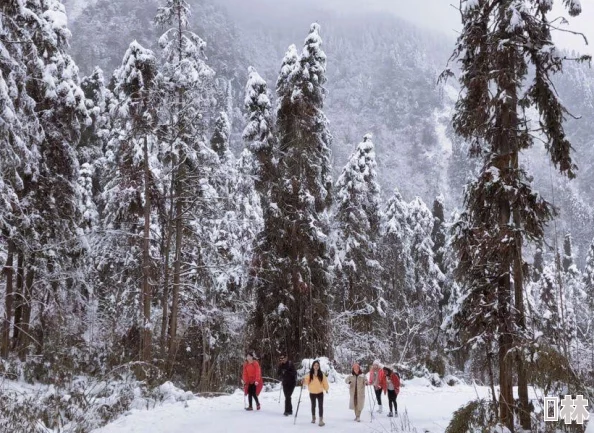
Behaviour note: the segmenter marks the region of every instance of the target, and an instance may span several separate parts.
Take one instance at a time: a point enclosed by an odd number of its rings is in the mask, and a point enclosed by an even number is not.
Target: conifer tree
[[[440,299],[439,304],[440,324],[443,320],[443,316],[444,310],[449,301],[449,288],[445,285],[446,263],[445,255],[446,241],[446,234],[444,208],[444,199],[443,195],[439,195],[434,201],[432,214],[434,219],[433,228],[431,235],[431,239],[433,243],[433,251],[434,261],[439,270],[444,277],[438,282],[440,289]]]
[[[3,12],[0,16],[0,30],[3,36],[0,40],[0,113],[3,113],[0,122],[0,234],[6,242],[6,260],[3,264],[2,274],[6,277],[5,284],[4,313],[0,346],[0,357],[7,358],[11,346],[10,333],[12,327],[16,302],[14,293],[20,289],[14,280],[17,274],[15,270],[23,255],[33,233],[27,229],[31,216],[35,214],[30,198],[39,173],[40,147],[43,135],[35,109],[35,102],[28,92],[27,83],[27,58],[30,46],[28,43],[13,43],[17,41],[30,42],[29,29],[17,24],[24,19],[25,10],[22,2],[10,1],[3,5]]]
[[[204,137],[205,129],[205,111],[208,106],[214,71],[205,63],[203,53],[206,44],[200,37],[188,29],[191,7],[185,0],[166,0],[165,5],[159,8],[154,21],[158,26],[168,28],[159,39],[159,44],[162,49],[163,63],[159,78],[163,91],[163,101],[169,114],[165,123],[161,125],[162,137],[168,148],[166,156],[171,168],[171,178],[169,195],[172,201],[168,218],[165,251],[166,260],[164,282],[164,299],[168,299],[168,283],[169,279],[168,258],[170,250],[169,240],[174,240],[173,257],[173,279],[170,310],[164,306],[163,328],[167,323],[168,351],[169,364],[173,363],[179,341],[177,333],[183,270],[182,262],[188,263],[192,261],[191,257],[182,258],[186,246],[187,255],[192,256],[199,253],[195,246],[184,243],[184,234],[192,230],[187,220],[189,215],[197,215],[189,209],[196,203],[195,196],[204,196],[207,184],[199,180],[208,177],[206,167],[216,164],[216,155],[207,145]]]
[[[337,223],[337,238],[335,266],[336,272],[335,283],[335,293],[348,303],[342,307],[352,311],[366,311],[365,316],[356,319],[354,326],[356,331],[369,333],[378,328],[379,311],[381,311],[380,302],[382,295],[379,278],[382,270],[378,258],[378,243],[380,239],[380,187],[377,181],[375,150],[370,134],[367,134],[349,159],[336,183],[336,204],[335,219]]]
[[[34,102],[35,112],[42,137],[38,146],[39,155],[38,176],[31,186],[31,206],[35,208],[35,216],[31,215],[29,234],[34,235],[23,254],[22,263],[25,280],[15,312],[15,323],[14,344],[23,360],[29,347],[33,329],[40,332],[35,339],[37,352],[45,354],[45,345],[53,338],[68,338],[69,329],[62,326],[66,311],[56,314],[58,301],[73,310],[84,308],[81,287],[85,281],[77,271],[85,248],[79,232],[82,222],[80,189],[78,184],[79,168],[76,152],[83,125],[88,120],[84,95],[80,87],[77,66],[67,53],[70,36],[64,6],[57,0],[50,0],[42,2],[17,3],[14,10],[19,15],[8,18],[19,23],[23,30],[20,36],[15,40],[22,44],[23,63],[26,67],[25,85],[27,94]],[[35,305],[40,305],[39,311],[34,311]]]
[[[231,126],[227,114],[224,112],[220,112],[215,121],[213,134],[210,143],[211,143],[211,147],[217,154],[221,163],[225,163],[230,157],[230,153],[229,144],[231,132]]]
[[[148,362],[151,358],[152,336],[151,309],[153,294],[154,271],[151,256],[151,230],[154,205],[159,196],[161,163],[156,155],[158,151],[157,124],[158,111],[157,67],[155,55],[135,41],[130,46],[124,57],[122,65],[115,73],[117,102],[114,108],[114,137],[110,147],[115,150],[115,169],[106,188],[106,215],[108,224],[118,224],[123,232],[130,230],[128,244],[139,238],[137,231],[142,227],[142,243],[135,245],[135,249],[142,252],[142,260],[137,271],[142,277],[139,313],[140,320],[138,326],[142,331],[141,347],[140,351],[141,359]]]
[[[297,56],[294,47],[290,47],[283,63],[277,84],[278,106],[277,114],[278,150],[278,172],[271,189],[271,205],[275,211],[274,223],[265,230],[271,230],[273,238],[267,274],[256,287],[257,297],[256,311],[253,319],[259,344],[271,350],[291,350],[297,356],[330,353],[327,298],[330,284],[328,269],[329,261],[327,240],[328,232],[325,214],[331,202],[330,134],[323,111],[326,57],[321,48],[319,25],[312,24],[301,55]]]
[[[274,178],[273,154],[276,142],[272,109],[266,83],[253,67],[248,67],[248,78],[245,89],[245,97],[244,104],[247,122],[243,132],[243,138],[248,148],[255,156],[254,169],[255,185],[263,200],[269,201],[270,179]]]
[[[540,132],[544,135],[551,162],[564,174],[571,178],[575,176],[576,167],[571,156],[571,147],[563,128],[565,111],[551,83],[552,75],[562,70],[562,59],[551,40],[551,26],[546,15],[551,11],[553,2],[525,2],[521,0],[480,0],[462,2],[461,13],[463,28],[452,58],[460,59],[462,72],[460,81],[465,92],[455,105],[454,126],[457,133],[471,142],[471,153],[482,158],[483,166],[478,178],[468,187],[465,199],[466,210],[456,228],[456,246],[460,259],[460,274],[466,283],[467,295],[460,316],[465,322],[484,297],[489,287],[497,287],[497,295],[492,304],[493,312],[486,317],[496,317],[484,331],[491,332],[498,339],[500,393],[499,421],[513,432],[514,424],[513,413],[512,372],[515,364],[518,374],[521,424],[524,429],[530,429],[530,421],[525,364],[522,356],[507,356],[514,347],[524,343],[526,326],[523,295],[524,266],[522,248],[524,241],[536,241],[543,238],[544,223],[551,218],[552,207],[531,189],[528,177],[519,164],[520,152],[533,146],[533,127],[526,114],[526,107],[535,107],[539,115]],[[582,11],[577,1],[565,1],[565,5],[572,17]],[[536,72],[532,81],[528,82],[528,67],[534,68]],[[513,273],[513,294],[511,279]]]

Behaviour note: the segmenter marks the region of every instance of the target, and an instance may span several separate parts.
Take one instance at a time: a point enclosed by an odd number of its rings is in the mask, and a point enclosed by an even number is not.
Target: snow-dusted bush
[[[443,382],[450,386],[454,386],[463,384],[464,382],[463,380],[453,375],[447,375],[443,377]]]
[[[319,361],[322,372],[328,377],[328,381],[332,383],[337,382],[338,374],[331,362],[327,357],[322,357],[313,359],[306,358],[301,361],[301,366],[298,370],[298,377],[302,378],[309,373],[311,366],[315,360]]]
[[[141,393],[137,390],[137,385],[131,382],[91,383],[80,381],[67,388],[59,388],[52,386],[40,388],[35,392],[0,391],[0,431],[15,433],[51,433],[56,432],[85,433],[102,426],[113,420],[129,409],[134,398]]]
[[[498,430],[494,430],[497,426],[497,414],[494,410],[493,402],[483,399],[471,401],[454,412],[452,419],[444,433],[458,433],[462,432],[473,433],[490,433],[501,432]],[[507,433],[502,430],[501,433]]]

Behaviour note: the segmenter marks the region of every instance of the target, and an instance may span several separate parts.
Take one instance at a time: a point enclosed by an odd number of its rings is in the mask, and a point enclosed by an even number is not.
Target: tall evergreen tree
[[[434,261],[439,270],[444,276],[444,278],[439,281],[440,293],[439,309],[440,317],[440,324],[443,320],[443,316],[444,310],[448,303],[450,294],[449,289],[445,284],[445,275],[447,271],[445,255],[446,251],[446,233],[444,209],[444,198],[442,194],[434,200],[432,213],[434,218],[433,227],[431,235],[431,239],[433,243],[433,251]]]
[[[205,112],[208,105],[214,72],[204,61],[203,51],[206,44],[200,37],[188,29],[191,8],[185,0],[166,0],[165,5],[159,8],[154,21],[158,26],[168,28],[158,41],[162,49],[163,64],[159,78],[162,87],[163,101],[169,114],[164,117],[168,120],[161,125],[162,139],[168,148],[166,156],[171,168],[171,179],[169,195],[172,198],[165,236],[167,240],[164,253],[166,257],[163,299],[169,299],[169,279],[168,258],[170,250],[170,241],[174,240],[173,257],[173,279],[170,310],[164,306],[163,328],[167,325],[168,331],[169,363],[173,364],[179,341],[177,332],[183,274],[182,263],[192,263],[191,257],[200,253],[195,245],[190,245],[184,241],[185,234],[192,231],[192,227],[200,227],[189,224],[188,217],[197,213],[190,211],[194,204],[204,206],[204,202],[197,203],[195,199],[197,195],[202,197],[207,183],[200,181],[208,179],[207,167],[215,163],[216,157],[207,145],[204,137],[205,129]]]
[[[379,277],[382,271],[378,258],[378,243],[380,239],[380,187],[377,181],[375,150],[370,134],[367,134],[349,159],[336,183],[336,203],[335,220],[337,224],[337,239],[335,265],[335,293],[342,302],[341,309],[365,312],[362,317],[355,318],[352,325],[356,331],[369,334],[378,329],[378,320],[382,311],[380,306],[382,295]]]
[[[24,21],[24,15],[28,13],[21,1],[10,1],[3,5],[3,11],[0,15],[0,30],[3,36],[0,40],[0,115],[0,233],[5,243],[6,258],[2,272],[6,279],[5,286],[4,312],[0,350],[0,357],[7,358],[11,346],[10,333],[12,327],[16,302],[14,294],[20,289],[19,284],[15,285],[14,277],[18,274],[17,264],[31,238],[30,222],[35,213],[31,200],[35,184],[38,180],[40,156],[40,146],[44,136],[35,109],[35,101],[28,92],[27,81],[27,58],[30,52],[30,37],[29,28],[17,24]],[[20,40],[24,43],[13,43]]]
[[[38,176],[31,188],[31,204],[35,209],[35,216],[31,215],[29,234],[36,234],[21,253],[24,282],[15,311],[15,321],[14,346],[18,347],[21,357],[25,357],[31,341],[35,342],[37,352],[45,354],[46,343],[52,344],[53,339],[68,339],[78,332],[71,327],[64,327],[64,318],[68,312],[63,309],[58,315],[58,305],[65,305],[73,311],[83,308],[85,303],[81,289],[84,280],[77,271],[84,253],[84,245],[80,232],[82,222],[80,189],[78,184],[79,168],[76,152],[83,125],[88,120],[84,95],[79,84],[78,69],[72,59],[67,53],[70,36],[64,6],[57,0],[42,1],[16,5],[20,15],[11,17],[23,28],[22,37],[15,39],[23,45],[23,62],[26,66],[25,86],[29,97],[35,102],[35,111],[43,137],[38,146],[39,154]],[[39,306],[39,311],[34,311],[35,306]]]
[[[514,431],[512,380],[514,362],[518,372],[521,426],[530,429],[530,421],[525,364],[523,356],[508,356],[514,347],[523,344],[526,331],[523,294],[524,266],[522,255],[523,242],[543,239],[543,226],[552,214],[552,207],[532,190],[526,172],[519,166],[519,153],[533,146],[532,124],[526,113],[526,107],[535,107],[539,115],[539,126],[552,162],[564,174],[574,178],[576,168],[571,156],[570,145],[563,128],[565,110],[551,85],[551,76],[562,69],[562,59],[551,40],[551,26],[546,15],[551,11],[553,2],[513,0],[480,0],[461,3],[462,28],[453,57],[460,59],[462,72],[460,81],[465,92],[456,105],[454,124],[457,133],[472,142],[472,154],[483,157],[483,167],[479,176],[468,188],[465,199],[466,210],[456,228],[456,246],[460,259],[460,274],[465,281],[467,293],[460,317],[464,322],[471,316],[470,312],[480,305],[491,287],[498,288],[489,317],[496,317],[485,330],[495,335],[498,343],[500,392],[499,421]],[[582,12],[578,1],[565,1],[565,5],[572,16]],[[532,82],[527,82],[529,65],[536,71]]]
[[[142,330],[140,354],[142,360],[150,362],[152,350],[152,335],[151,310],[153,295],[154,267],[151,255],[152,244],[151,239],[151,228],[153,224],[154,205],[160,194],[160,180],[161,164],[158,157],[157,119],[158,113],[157,65],[155,55],[134,41],[126,52],[121,66],[115,73],[117,102],[114,108],[114,137],[111,146],[115,151],[115,163],[110,180],[106,186],[106,216],[108,225],[116,226],[129,237],[126,243],[142,253],[142,259],[136,272],[141,276],[141,285],[138,315],[141,319],[136,325]],[[136,243],[134,239],[142,239],[142,243]]]
[[[245,89],[245,97],[244,104],[247,122],[243,132],[243,138],[249,149],[255,156],[255,164],[254,171],[256,187],[262,198],[268,200],[270,181],[274,176],[273,153],[275,149],[276,141],[272,108],[266,83],[253,67],[248,67],[248,78]]]
[[[276,212],[274,226],[266,229],[273,231],[274,240],[271,255],[274,262],[269,265],[267,283],[257,285],[257,305],[253,321],[259,343],[271,351],[290,350],[296,356],[330,353],[327,298],[330,284],[326,213],[331,201],[330,135],[323,110],[326,76],[326,57],[321,48],[319,25],[312,24],[301,55],[296,58],[294,48],[290,49],[283,63],[277,84],[278,105],[277,116],[277,129],[279,137],[279,153],[278,174],[271,188],[271,204]]]
[[[215,121],[213,134],[210,143],[211,143],[211,147],[217,154],[221,162],[224,163],[230,158],[230,153],[229,144],[231,132],[231,125],[228,117],[225,112],[220,112]]]
[[[571,234],[567,233],[564,238],[562,263],[564,272],[569,272],[570,268],[573,266],[574,262],[572,247],[572,239]]]

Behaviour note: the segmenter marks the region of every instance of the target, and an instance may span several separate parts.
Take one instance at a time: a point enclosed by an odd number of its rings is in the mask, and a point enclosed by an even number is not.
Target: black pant
[[[256,385],[254,384],[249,384],[248,387],[248,399],[250,409],[252,406],[252,399],[254,399],[256,403],[256,405],[259,405],[259,401],[257,395],[256,389]]]
[[[390,390],[388,389],[389,409],[391,413],[392,411],[392,404],[394,407],[394,412],[397,413],[397,403],[396,398],[397,400],[397,395],[395,390]]]
[[[382,389],[381,388],[379,389],[375,389],[375,393],[378,404],[380,406],[382,405],[381,398],[382,393]]]
[[[292,414],[293,410],[292,406],[292,402],[291,398],[295,388],[295,385],[283,385],[283,390],[285,397],[285,413]]]
[[[319,413],[319,417],[323,419],[323,392],[318,394],[314,394],[310,393],[312,415],[312,417],[315,417],[316,400],[318,401]]]

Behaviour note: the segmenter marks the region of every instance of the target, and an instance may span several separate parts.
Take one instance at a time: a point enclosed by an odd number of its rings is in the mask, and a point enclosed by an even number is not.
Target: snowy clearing
[[[284,402],[278,403],[279,389],[269,392],[261,392],[262,411],[248,412],[244,411],[244,400],[242,392],[238,390],[233,395],[214,398],[197,398],[186,403],[167,404],[149,411],[143,410],[134,410],[109,425],[94,431],[94,433],[187,433],[199,429],[210,433],[240,431],[244,433],[253,433],[267,431],[316,431],[322,427],[311,424],[310,400],[306,390],[303,391],[301,403],[296,424],[292,424],[295,418],[282,416]],[[438,388],[424,385],[424,378],[405,383],[398,400],[400,415],[407,411],[412,425],[420,432],[440,433],[444,432],[453,412],[462,405],[478,395],[485,398],[488,394],[487,387],[476,387],[465,385]],[[375,414],[370,423],[369,400],[367,396],[361,423],[354,423],[354,412],[348,409],[348,389],[341,378],[338,382],[330,384],[330,393],[324,396],[324,430],[339,432],[391,431],[390,419],[386,412],[387,399],[383,398],[384,414]],[[298,387],[293,395],[294,412],[299,394]],[[392,419],[399,424],[400,418]]]

